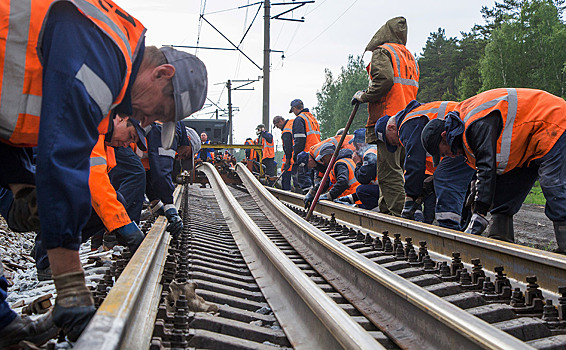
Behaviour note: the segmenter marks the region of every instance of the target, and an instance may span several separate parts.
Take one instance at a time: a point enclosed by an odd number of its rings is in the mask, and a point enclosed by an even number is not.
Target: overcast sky
[[[460,36],[461,31],[469,31],[474,24],[484,24],[480,11],[482,6],[493,7],[494,0],[394,0],[316,0],[313,4],[309,4],[287,14],[287,18],[305,18],[303,23],[278,20],[271,20],[271,49],[284,51],[285,58],[281,59],[281,53],[273,52],[271,58],[270,121],[278,114],[289,118],[289,101],[299,97],[309,109],[316,105],[316,92],[320,90],[324,81],[324,71],[327,67],[337,76],[350,55],[360,55],[372,36],[389,18],[404,15],[408,24],[408,49],[416,55],[421,53],[429,35],[440,27],[445,28],[447,37]],[[146,44],[159,46],[166,45],[183,45],[209,47],[230,48],[231,44],[205,21],[199,21],[199,16],[204,3],[204,17],[227,37],[237,45],[256,14],[259,4],[241,9],[234,8],[257,2],[257,0],[114,0],[118,5],[142,22],[147,28]],[[203,50],[185,49],[201,58],[207,67],[209,80],[208,98],[227,110],[227,93],[224,83],[229,79],[233,80],[258,79],[263,72],[242,55],[234,51]],[[255,137],[254,128],[262,121],[262,80],[250,85],[255,91],[233,91],[232,96],[233,106],[240,109],[234,113],[234,143],[243,143],[246,137]],[[259,66],[263,66],[263,8],[239,48]],[[207,101],[206,108],[197,114],[197,118],[210,118],[217,108]],[[290,9],[292,5],[271,6],[271,16]],[[372,54],[366,52],[363,59],[367,62]],[[278,130],[273,133],[280,143]],[[288,0],[278,2],[293,3]]]

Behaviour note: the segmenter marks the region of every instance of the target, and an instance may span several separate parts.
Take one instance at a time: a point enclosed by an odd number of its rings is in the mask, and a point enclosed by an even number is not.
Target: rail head
[[[205,163],[199,169],[207,175],[221,207],[226,216],[230,215],[229,225],[239,246],[244,248],[242,252],[247,262],[252,262],[250,269],[276,316],[294,347],[306,349],[323,347],[355,349],[384,349],[376,340],[357,323],[292,262],[262,231],[245,212],[223,182],[217,171],[212,165]]]
[[[473,316],[448,302],[400,277],[347,247],[304,220],[284,205],[253,177],[247,168],[238,165],[236,169],[242,181],[274,216],[284,217],[280,222],[288,227],[289,231],[302,236],[302,245],[295,240],[294,248],[305,253],[304,258],[318,259],[317,271],[323,275],[328,272],[337,273],[332,283],[337,290],[350,290],[353,299],[374,308],[374,312],[368,311],[364,315],[374,321],[388,320],[394,325],[393,319],[398,319],[404,326],[402,330],[391,328],[381,329],[397,340],[402,347],[423,348],[510,349],[533,349],[533,348],[504,332]],[[415,336],[412,340],[407,337],[408,347],[402,344],[400,338],[404,337],[411,331]],[[356,283],[350,281],[354,274]],[[434,343],[441,340],[445,342]]]

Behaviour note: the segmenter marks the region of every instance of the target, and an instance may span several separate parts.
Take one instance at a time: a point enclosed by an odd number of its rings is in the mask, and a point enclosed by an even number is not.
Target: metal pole
[[[262,123],[265,125],[269,125],[269,100],[270,78],[270,0],[264,0],[264,49],[263,72],[263,104]]]
[[[232,111],[231,92],[231,79],[227,81],[228,99],[228,105],[229,125],[229,144],[233,144],[233,135],[232,116]]]

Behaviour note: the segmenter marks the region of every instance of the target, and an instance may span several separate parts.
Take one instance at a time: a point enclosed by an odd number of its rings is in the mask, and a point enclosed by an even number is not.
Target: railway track
[[[301,198],[297,196],[282,198],[284,193],[274,192],[285,204],[279,201],[255,180],[245,167],[237,165],[237,173],[245,187],[227,187],[212,166],[206,164],[199,168],[207,177],[212,189],[186,185],[177,188],[175,197],[185,223],[185,233],[173,240],[165,230],[166,222],[162,216],[156,220],[141,246],[124,269],[75,347],[82,349],[99,348],[104,349],[233,348],[238,349],[277,348],[426,349],[560,349],[566,347],[566,297],[564,268],[555,280],[562,294],[547,298],[536,284],[549,280],[546,276],[529,277],[527,287],[517,290],[505,274],[511,271],[519,277],[521,269],[507,266],[501,259],[493,276],[484,267],[488,259],[475,254],[473,267],[463,263],[470,253],[451,248],[448,236],[441,236],[447,248],[436,253],[436,240],[423,238],[413,223],[401,220],[401,226],[388,216],[382,225],[366,211],[356,223],[364,225],[364,220],[375,220],[362,231],[339,214],[339,205],[317,206],[322,213],[308,223],[300,217],[305,214],[293,203]],[[562,260],[551,256],[547,260],[553,261],[558,274]],[[450,250],[451,259],[442,261],[438,256]],[[415,248],[411,242],[426,241]],[[197,294],[205,300],[194,297],[195,287]],[[403,228],[412,229],[411,236]],[[378,228],[378,233],[367,229]]]

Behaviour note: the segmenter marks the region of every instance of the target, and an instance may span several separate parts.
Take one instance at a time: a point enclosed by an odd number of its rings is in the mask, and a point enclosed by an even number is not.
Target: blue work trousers
[[[12,310],[7,302],[6,303],[8,283],[3,273],[3,268],[0,262],[0,330],[10,324],[16,317],[16,313]]]
[[[0,186],[7,188],[9,184],[26,184],[35,185],[35,167],[32,161],[32,155],[33,153],[31,148],[25,148],[13,147],[0,141],[0,157],[2,165],[2,169],[0,172]]]
[[[313,174],[314,170],[310,168],[309,170],[307,166],[299,166],[297,172],[297,182],[302,190],[307,189],[313,186]]]
[[[436,195],[436,211],[435,216],[439,226],[457,230],[463,230],[462,216],[462,212],[466,194],[469,185],[476,171],[468,165],[464,156],[459,156],[454,158],[446,157],[443,158],[434,173],[434,187]]]
[[[518,212],[527,195],[538,178],[543,193],[546,200],[545,211],[546,216],[553,222],[566,221],[566,133],[564,133],[549,152],[541,158],[532,161],[530,165],[520,168],[516,168],[502,175],[497,176],[494,201],[493,205],[492,214],[502,214],[511,216]]]
[[[366,184],[364,185],[359,185],[356,189],[356,194],[362,203],[361,208],[370,210],[378,206],[379,193],[380,193],[378,184]]]
[[[116,165],[109,173],[110,180],[114,188],[123,195],[126,204],[125,208],[131,220],[139,224],[143,203],[146,184],[146,174],[141,160],[130,147],[120,147],[115,149]]]
[[[282,189],[285,190],[290,191],[291,189],[291,178],[296,177],[296,173],[297,171],[292,166],[291,170],[283,172],[283,176],[282,174],[281,179]]]

